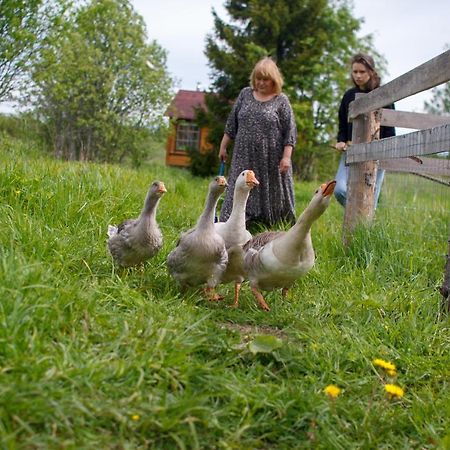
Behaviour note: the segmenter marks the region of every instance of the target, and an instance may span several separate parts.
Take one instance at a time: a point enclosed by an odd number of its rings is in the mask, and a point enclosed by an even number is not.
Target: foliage
[[[38,144],[43,150],[45,146],[44,141],[44,130],[42,124],[29,112],[25,112],[18,115],[0,114],[0,132],[7,136],[29,142],[34,144]]]
[[[147,133],[146,129],[161,126],[161,114],[169,99],[171,82],[166,69],[166,52],[155,42],[147,43],[143,19],[132,8],[128,0],[93,0],[73,8],[70,14],[65,15],[60,27],[48,36],[33,66],[32,78],[34,83],[30,98],[42,121],[46,123],[56,155],[68,159],[108,161],[123,161],[125,157],[137,161],[142,160],[145,152],[142,143]]]
[[[236,98],[240,90],[249,83],[249,76],[254,65],[261,57],[269,55],[277,61],[285,80],[284,90],[288,96],[294,109],[299,134],[297,148],[293,155],[296,172],[305,180],[316,177],[315,169],[316,151],[318,145],[333,139],[338,107],[341,95],[347,86],[348,74],[348,61],[353,53],[363,50],[371,44],[371,36],[359,40],[356,35],[360,27],[359,21],[353,17],[349,3],[344,0],[276,0],[269,2],[262,0],[247,1],[239,0],[228,0],[225,4],[231,23],[227,23],[214,12],[215,30],[207,39],[206,52],[212,71],[214,94],[207,97],[208,113],[199,115],[199,121],[212,129],[210,139],[218,146],[227,115],[231,108],[231,101]]]
[[[291,289],[285,300],[278,291],[269,295],[270,314],[258,309],[247,285],[242,286],[239,310],[206,302],[198,291],[180,292],[166,271],[165,259],[182,232],[193,225],[202,210],[209,180],[192,177],[189,172],[160,166],[137,170],[105,164],[85,164],[23,157],[22,148],[0,141],[0,146],[0,227],[0,369],[0,442],[4,448],[24,449],[191,448],[254,449],[258,448],[379,449],[448,448],[450,423],[448,319],[438,317],[440,296],[436,288],[441,283],[448,228],[448,203],[432,189],[426,198],[414,191],[419,179],[400,190],[398,180],[393,180],[392,191],[400,197],[396,207],[387,211],[381,203],[377,211],[381,220],[370,230],[360,230],[347,253],[342,247],[342,209],[334,200],[325,214],[314,226],[312,236],[318,258],[314,269]],[[142,267],[123,271],[114,269],[105,247],[107,225],[138,214],[149,184],[156,178],[164,181],[168,190],[160,204],[157,216],[166,241],[160,253]],[[295,184],[298,212],[307,204],[317,185],[305,182]],[[283,346],[273,345],[270,353],[252,353],[250,347],[261,340],[258,335],[270,335],[282,340]],[[384,371],[372,364],[377,357],[395,364],[397,375],[392,381]],[[395,384],[404,390],[404,397],[391,400],[384,391],[383,384]],[[232,302],[233,285],[220,286],[228,304]],[[323,391],[332,384],[341,390],[336,399]]]
[[[427,101],[424,102],[424,108],[426,112],[439,115],[444,114],[450,114],[450,81],[440,86],[438,86],[432,89],[432,97],[429,102]],[[445,52],[450,50],[450,45],[446,44],[444,48]]]
[[[206,177],[218,174],[218,160],[216,152],[212,151],[201,152],[196,148],[189,148],[188,152],[190,159],[190,163],[189,167],[191,172],[194,176]]]
[[[432,114],[442,115],[443,114],[450,114],[450,82],[446,82],[443,86],[439,86],[432,89],[432,97],[429,102],[425,101],[424,107],[425,111]]]
[[[64,2],[59,2],[36,0],[0,0],[0,101],[8,100],[12,91],[17,88],[22,80],[22,76],[29,66],[29,61],[47,32],[64,10]]]

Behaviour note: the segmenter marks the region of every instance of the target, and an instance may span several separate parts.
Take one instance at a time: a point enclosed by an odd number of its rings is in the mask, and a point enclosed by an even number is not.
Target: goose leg
[[[206,287],[204,290],[204,292],[209,301],[220,301],[224,299],[224,296],[221,295],[215,292],[215,289],[211,287]]]
[[[257,300],[261,308],[266,311],[270,311],[270,308],[265,301],[262,294],[259,292],[257,288],[253,287],[251,287],[252,292]]]
[[[239,282],[235,282],[234,302],[231,306],[234,308],[236,308],[238,307],[239,295],[241,287],[241,283]]]

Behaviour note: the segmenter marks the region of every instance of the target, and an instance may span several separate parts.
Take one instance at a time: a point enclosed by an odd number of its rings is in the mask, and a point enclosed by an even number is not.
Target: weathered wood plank
[[[422,163],[409,158],[403,158],[384,160],[379,161],[379,167],[387,171],[398,172],[420,173],[438,175],[450,177],[450,160],[443,158],[432,158],[420,157],[419,159]]]
[[[356,99],[350,104],[349,111],[349,121],[360,115],[381,108],[394,102],[431,88],[446,82],[450,80],[450,49],[423,64],[365,95],[360,99]]]
[[[415,129],[420,130],[434,127],[445,124],[450,123],[450,116],[441,116],[429,114],[394,110],[390,109],[381,109],[376,112],[380,118],[380,124],[383,126],[390,126]]]
[[[394,137],[387,138],[369,143],[352,144],[346,152],[346,163],[349,164],[372,160],[377,160],[408,157],[409,156],[417,156],[449,151],[450,149],[450,124],[447,124],[429,129],[414,132]]]

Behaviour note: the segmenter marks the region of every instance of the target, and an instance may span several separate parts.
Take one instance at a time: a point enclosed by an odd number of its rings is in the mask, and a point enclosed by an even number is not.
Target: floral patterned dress
[[[282,175],[279,170],[279,165],[285,146],[290,145],[294,147],[296,142],[296,127],[292,109],[287,96],[282,93],[267,101],[259,101],[254,98],[252,88],[246,87],[240,93],[227,120],[225,131],[234,141],[234,146],[230,172],[228,178],[228,188],[221,210],[220,221],[226,221],[232,212],[234,187],[237,176],[244,170],[249,169],[253,170],[260,184],[251,191],[246,208],[246,221],[261,222],[270,226],[277,222],[284,221],[292,223],[295,219],[295,210],[293,186],[292,167]]]

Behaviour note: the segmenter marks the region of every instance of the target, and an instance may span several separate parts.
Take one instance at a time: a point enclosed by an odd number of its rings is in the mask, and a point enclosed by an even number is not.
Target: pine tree
[[[198,113],[198,122],[210,128],[210,140],[217,149],[228,113],[240,90],[249,84],[249,76],[254,65],[261,57],[270,56],[276,61],[283,75],[285,84],[283,89],[290,99],[296,118],[298,130],[298,142],[293,157],[294,169],[302,179],[312,179],[315,174],[315,163],[324,158],[332,158],[326,143],[334,139],[338,105],[344,91],[348,86],[348,63],[352,54],[365,49],[371,42],[371,37],[356,38],[361,23],[353,16],[348,2],[344,0],[229,0],[224,4],[230,18],[230,23],[225,22],[213,10],[215,30],[207,39],[206,52],[212,70],[213,90],[207,97],[208,113]]]

